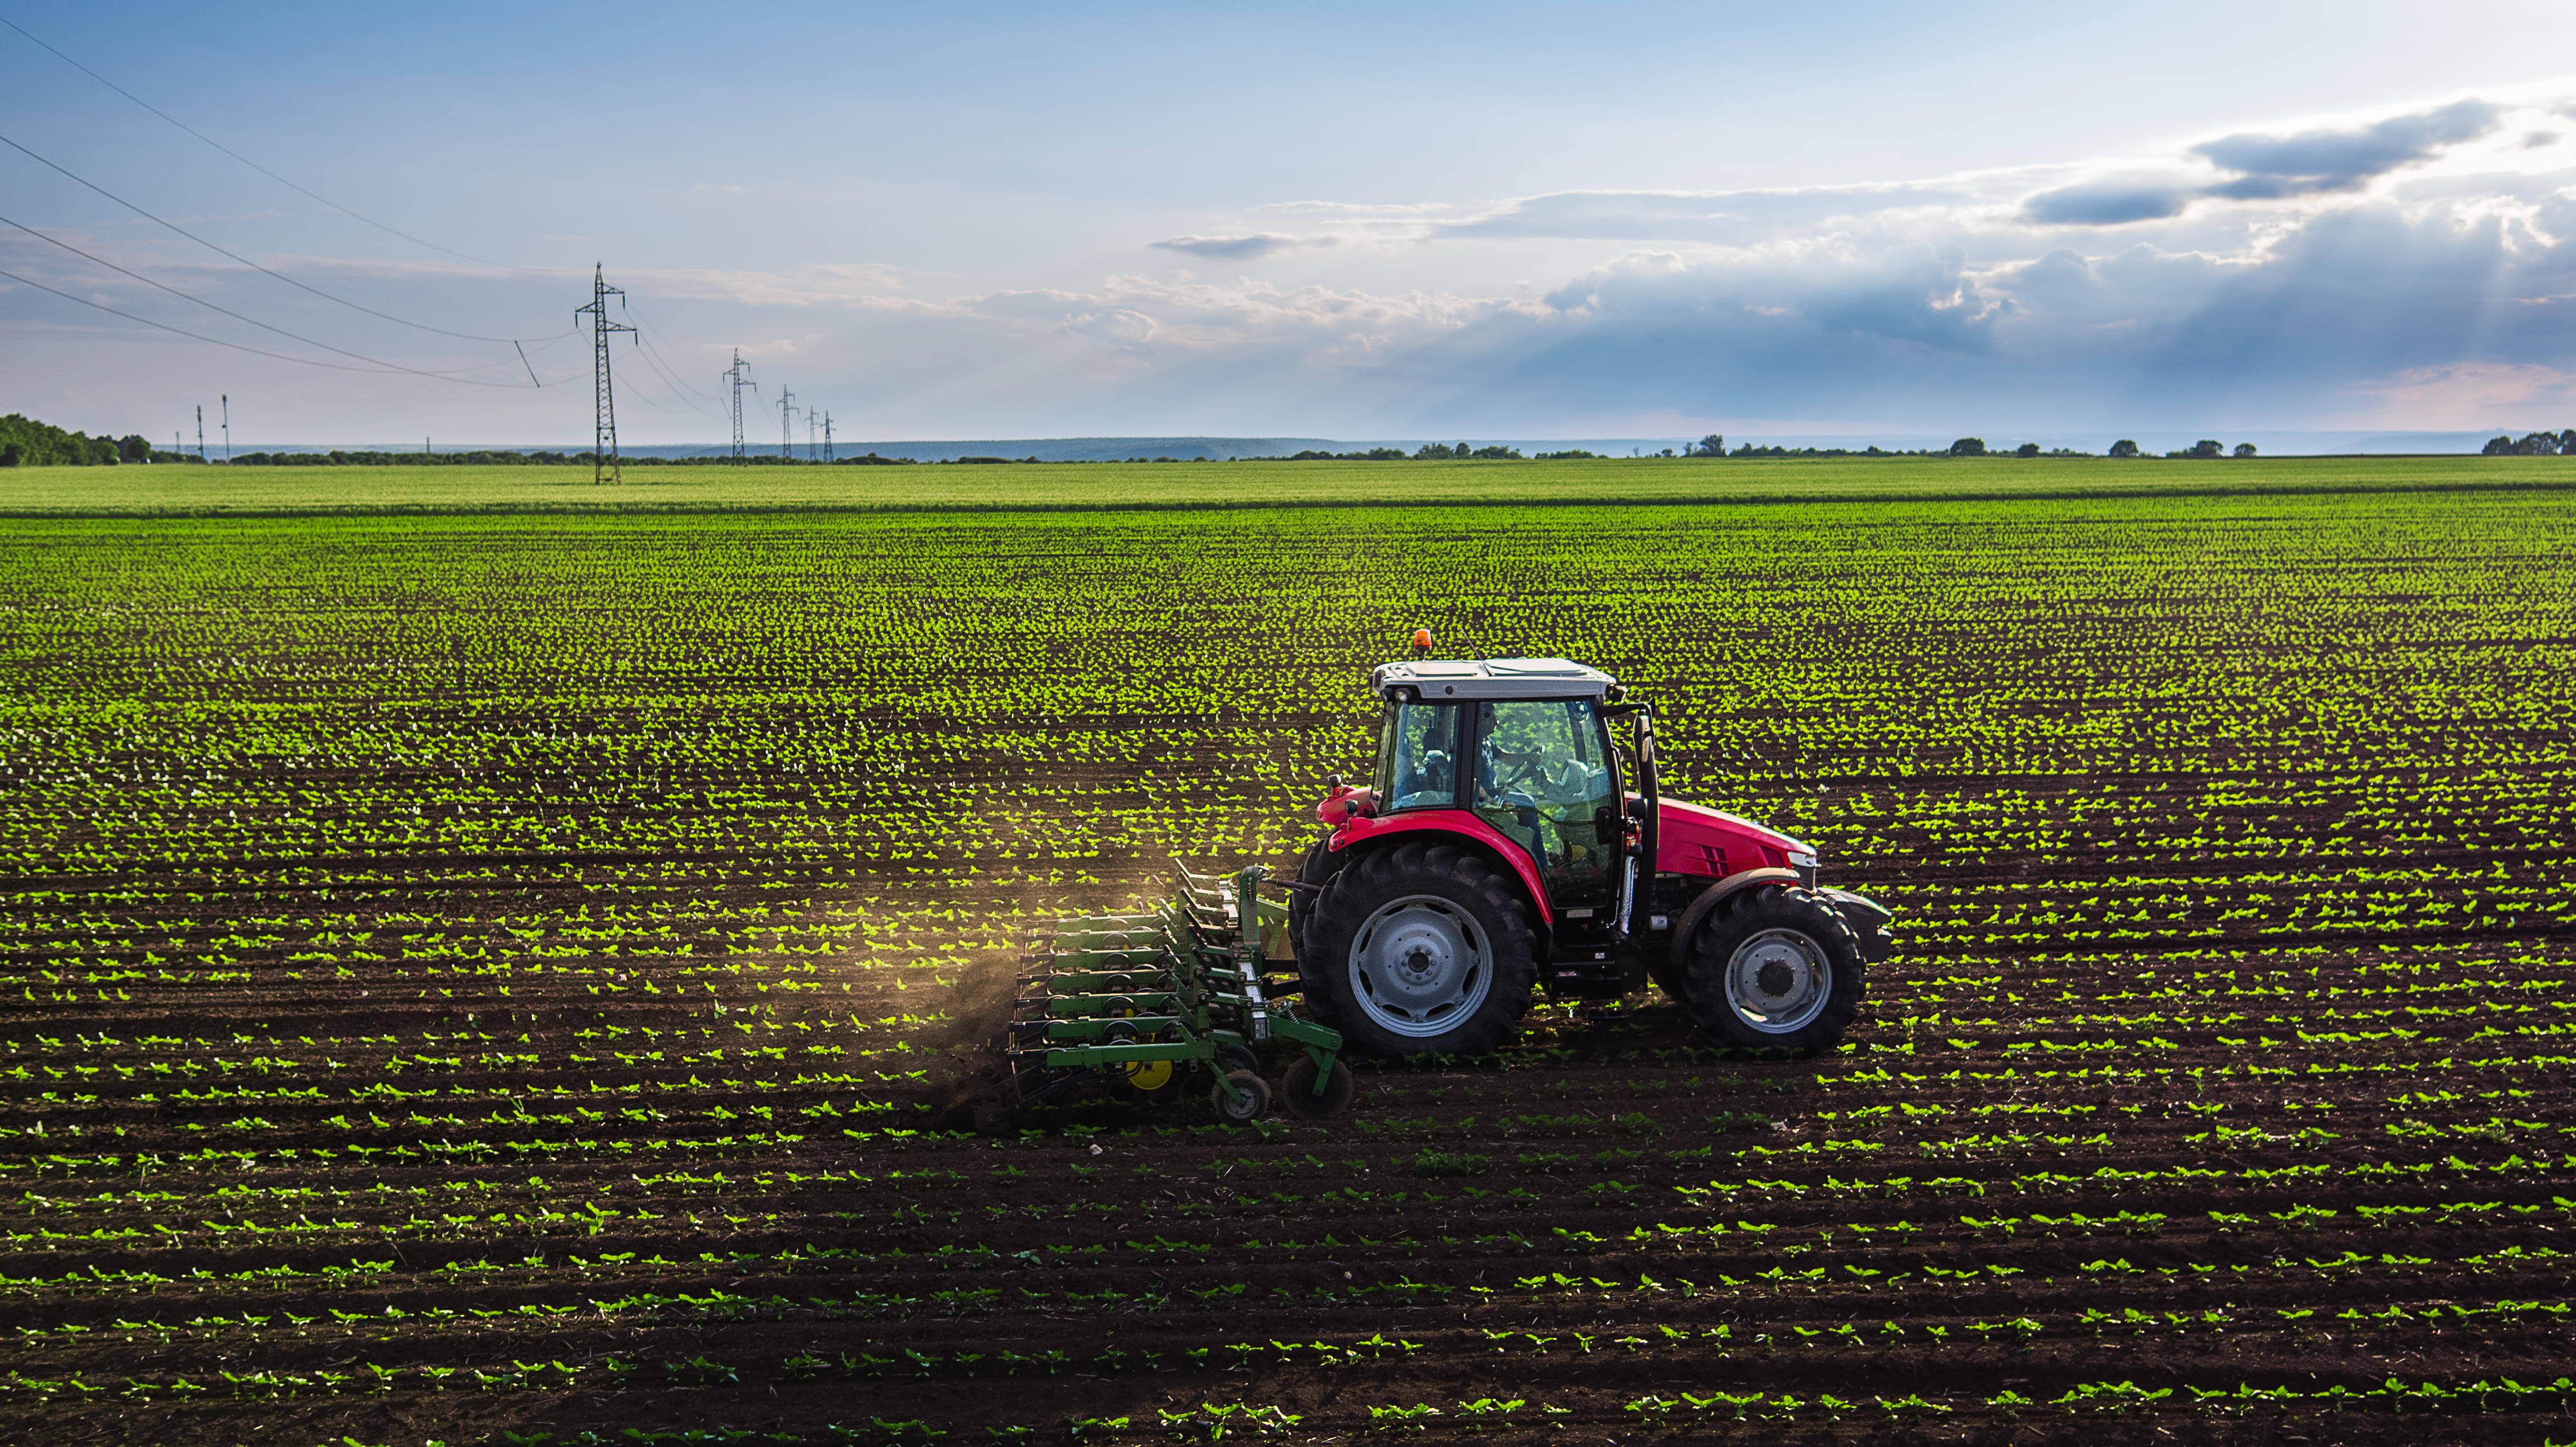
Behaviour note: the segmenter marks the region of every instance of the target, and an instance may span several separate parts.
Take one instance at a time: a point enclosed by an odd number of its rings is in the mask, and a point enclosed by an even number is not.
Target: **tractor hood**
[[[1661,801],[1657,869],[1661,872],[1720,877],[1759,867],[1789,867],[1791,853],[1813,855],[1810,845],[1756,823],[1718,810],[1667,798]]]

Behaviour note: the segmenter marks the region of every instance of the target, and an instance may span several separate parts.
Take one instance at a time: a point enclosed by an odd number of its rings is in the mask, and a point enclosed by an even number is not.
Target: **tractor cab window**
[[[1387,707],[1384,715],[1375,790],[1384,810],[1457,807],[1458,705],[1409,703]]]
[[[1618,846],[1619,798],[1602,723],[1590,699],[1479,704],[1474,810],[1529,852],[1543,872],[1571,884],[1605,877]]]

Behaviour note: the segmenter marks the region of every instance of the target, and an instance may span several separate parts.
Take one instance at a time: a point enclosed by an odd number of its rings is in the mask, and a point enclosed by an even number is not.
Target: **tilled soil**
[[[1488,1436],[1497,1440],[2534,1442],[2566,1435],[2571,1168],[2568,854],[2558,514],[2525,500],[2510,510],[2155,518],[2153,566],[2129,562],[2137,517],[1965,524],[1894,509],[1775,525],[1619,515],[1604,533],[1501,516],[1264,521],[1223,571],[1163,580],[1179,524],[716,523],[466,528],[311,523],[13,532],[14,720],[0,759],[11,908],[0,950],[0,1290],[10,1337],[0,1440],[157,1443],[1249,1440]],[[1809,1062],[1719,1056],[1663,996],[1543,1004],[1497,1057],[1362,1068],[1360,1101],[1337,1122],[1215,1126],[1191,1081],[1165,1102],[1076,1104],[990,1137],[955,1129],[1031,924],[1125,901],[1174,845],[1286,864],[1318,779],[1354,748],[1338,700],[1384,608],[1304,573],[1322,549],[1447,569],[1455,627],[1497,632],[1516,600],[1567,629],[1525,650],[1667,655],[1669,786],[1819,838],[1833,879],[1897,904],[1901,939],[1844,1051]],[[1555,602],[1568,567],[1642,600],[1686,572],[1730,599],[1841,584],[1853,559],[1897,560],[1843,622],[1774,630],[1752,654],[1725,607],[1660,618]],[[1194,607],[1303,624],[1164,670],[1172,620]]]

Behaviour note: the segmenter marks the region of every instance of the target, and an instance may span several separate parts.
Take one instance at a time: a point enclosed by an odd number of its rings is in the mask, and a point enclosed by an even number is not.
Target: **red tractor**
[[[1817,851],[1800,841],[1727,813],[1659,796],[1651,711],[1606,673],[1562,659],[1422,660],[1378,666],[1370,681],[1382,704],[1375,778],[1366,788],[1339,781],[1316,812],[1332,832],[1309,850],[1289,906],[1289,930],[1308,1013],[1343,1033],[1348,1048],[1380,1055],[1486,1052],[1508,1037],[1539,988],[1556,997],[1618,997],[1653,981],[1690,1008],[1705,1036],[1724,1046],[1809,1053],[1836,1046],[1861,1005],[1864,967],[1888,957],[1890,910],[1858,894],[1819,885]],[[1622,718],[1631,724],[1624,746],[1612,730]]]

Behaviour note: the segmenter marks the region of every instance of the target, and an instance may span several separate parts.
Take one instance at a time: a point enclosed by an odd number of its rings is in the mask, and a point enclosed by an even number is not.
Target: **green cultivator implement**
[[[1007,1051],[1015,1097],[1001,1115],[1095,1091],[1142,1104],[1181,1099],[1201,1079],[1219,1116],[1233,1123],[1249,1123],[1276,1103],[1300,1118],[1321,1119],[1341,1112],[1355,1093],[1350,1070],[1339,1061],[1342,1035],[1303,1017],[1292,1002],[1266,998],[1264,931],[1285,933],[1287,909],[1257,897],[1268,871],[1255,866],[1226,878],[1198,875],[1178,866],[1174,898],[1153,913],[1061,920],[1032,941],[1019,980]],[[1261,1067],[1264,1046],[1289,1046],[1295,1051],[1275,1092]]]

